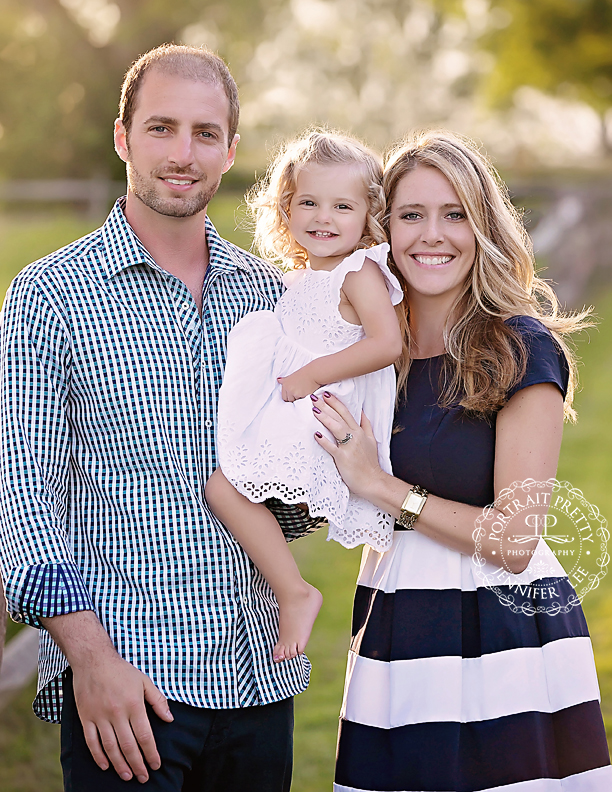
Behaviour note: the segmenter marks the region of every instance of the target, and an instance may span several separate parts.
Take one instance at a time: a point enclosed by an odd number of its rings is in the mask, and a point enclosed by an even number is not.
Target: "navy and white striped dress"
[[[612,789],[612,772],[599,703],[599,692],[590,640],[581,608],[573,607],[565,614],[531,616],[512,612],[475,575],[470,558],[433,541],[415,531],[396,531],[392,549],[382,555],[366,547],[355,599],[352,636],[339,736],[335,792],[605,792]],[[395,475],[447,499],[482,506],[492,502],[496,423],[466,416],[462,408],[443,409],[437,406],[441,357],[413,361],[406,396],[396,413],[396,425],[403,428],[392,439],[391,457]],[[533,384],[553,382],[565,393],[568,365],[547,330],[536,320],[517,316],[509,322],[522,334],[529,352],[527,372],[513,392]],[[566,580],[562,597],[572,593],[571,583]]]

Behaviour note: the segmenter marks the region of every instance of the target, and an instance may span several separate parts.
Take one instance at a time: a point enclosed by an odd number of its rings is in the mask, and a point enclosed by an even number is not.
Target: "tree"
[[[558,97],[582,100],[595,109],[600,116],[603,147],[612,155],[612,141],[606,131],[606,115],[612,106],[612,3],[608,0],[539,0],[532,2],[521,0],[491,0],[489,13],[492,24],[480,40],[480,44],[495,56],[494,66],[486,82],[485,91],[493,106],[504,106],[510,102],[516,89],[522,86],[532,86]]]
[[[87,177],[98,175],[121,179],[125,170],[112,149],[112,125],[117,113],[118,96],[123,75],[139,54],[164,42],[181,41],[190,36],[194,44],[212,43],[238,73],[252,52],[251,41],[257,38],[264,15],[258,0],[232,0],[231,5],[197,0],[53,0],[0,0],[0,176],[18,178]]]

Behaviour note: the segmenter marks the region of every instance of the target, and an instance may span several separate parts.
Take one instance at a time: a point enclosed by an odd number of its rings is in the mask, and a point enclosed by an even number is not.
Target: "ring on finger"
[[[349,432],[348,431],[346,435],[343,439],[339,440],[336,440],[337,445],[343,445],[349,442],[353,437],[353,435]]]

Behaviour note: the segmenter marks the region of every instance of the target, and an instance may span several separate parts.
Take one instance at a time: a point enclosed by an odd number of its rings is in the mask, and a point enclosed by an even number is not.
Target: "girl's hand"
[[[285,402],[293,402],[313,393],[322,386],[317,382],[308,371],[308,366],[304,366],[292,374],[286,377],[279,377],[278,381],[282,389],[282,397]]]
[[[316,417],[339,442],[351,434],[351,439],[338,445],[320,433],[315,434],[316,441],[333,457],[340,475],[351,491],[357,496],[367,498],[367,493],[376,483],[379,478],[385,475],[379,464],[377,442],[368,419],[362,412],[361,425],[358,425],[346,407],[333,395],[324,393],[323,398],[318,397],[313,407]]]

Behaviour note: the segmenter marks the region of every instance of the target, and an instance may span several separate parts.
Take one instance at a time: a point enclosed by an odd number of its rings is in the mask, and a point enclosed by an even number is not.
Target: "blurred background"
[[[566,427],[558,478],[572,482],[606,517],[612,514],[612,412],[609,407],[612,390],[612,121],[612,0],[222,0],[0,0],[0,296],[22,266],[100,225],[115,198],[124,192],[124,167],[113,152],[111,135],[122,77],[136,56],[165,41],[209,46],[226,59],[241,89],[241,141],[236,165],[227,175],[209,212],[222,234],[249,248],[250,236],[240,224],[243,193],[263,171],[277,142],[310,124],[322,123],[349,131],[381,150],[414,127],[443,126],[474,137],[492,157],[506,182],[533,238],[542,276],[550,279],[568,309],[594,304],[600,325],[578,339],[582,387],[577,399],[578,425]],[[312,687],[296,701],[294,792],[318,792],[331,788],[337,721],[350,628],[350,610],[360,551],[345,551],[319,534],[294,544],[303,575],[324,592],[325,602],[308,651],[313,663]],[[0,687],[0,789],[4,792],[56,792],[61,789],[58,727],[40,723],[31,712],[36,634],[9,622]],[[608,733],[612,735],[612,573],[584,602],[594,643]]]

